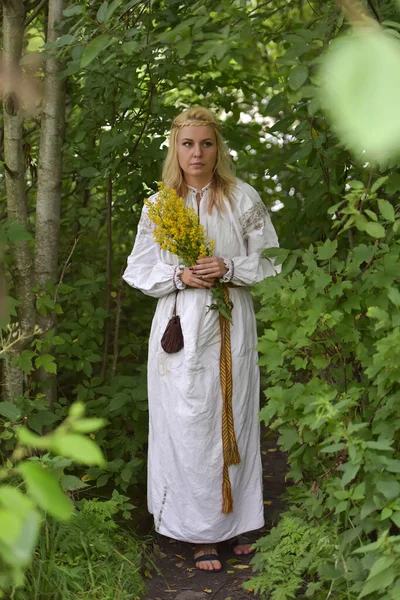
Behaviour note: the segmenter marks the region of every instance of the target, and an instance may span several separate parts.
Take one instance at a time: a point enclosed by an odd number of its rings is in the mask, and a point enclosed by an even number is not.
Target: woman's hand
[[[218,257],[212,256],[198,259],[195,266],[191,268],[192,273],[196,276],[200,278],[212,278],[216,279],[222,277],[226,274],[228,270],[225,264],[223,259]]]
[[[213,284],[214,279],[206,278],[202,278],[193,273],[193,269],[196,267],[185,267],[180,277],[181,281],[189,287],[196,288],[209,288],[213,287],[214,283]]]

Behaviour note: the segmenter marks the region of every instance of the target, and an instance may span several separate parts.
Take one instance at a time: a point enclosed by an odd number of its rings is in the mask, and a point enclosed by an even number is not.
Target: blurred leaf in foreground
[[[400,42],[388,35],[377,26],[355,28],[351,34],[333,42],[323,58],[320,73],[321,82],[320,91],[321,104],[327,112],[338,135],[343,143],[347,146],[360,158],[376,163],[380,163],[400,154]]]

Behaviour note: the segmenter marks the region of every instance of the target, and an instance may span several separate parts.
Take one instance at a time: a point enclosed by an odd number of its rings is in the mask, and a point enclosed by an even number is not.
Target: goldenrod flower
[[[188,266],[195,265],[198,258],[213,255],[214,249],[214,241],[207,240],[205,229],[199,222],[197,212],[192,208],[185,206],[183,199],[177,195],[176,191],[168,188],[161,182],[157,198],[153,201],[146,200],[145,204],[148,208],[148,216],[156,225],[154,233],[155,240],[159,243],[162,250],[166,250],[178,256],[182,262]]]
[[[162,250],[166,250],[178,256],[181,262],[187,266],[195,265],[197,260],[201,257],[205,257],[214,255],[215,245],[214,240],[207,240],[204,227],[200,224],[196,211],[192,208],[185,206],[184,201],[175,190],[167,188],[164,184],[160,182],[158,196],[154,201],[144,200],[148,210],[148,216],[155,223],[154,238],[159,244]],[[231,321],[232,310],[233,306],[232,302],[226,300],[221,283],[217,279],[211,291],[213,303],[209,306],[209,310],[217,309],[222,316]]]

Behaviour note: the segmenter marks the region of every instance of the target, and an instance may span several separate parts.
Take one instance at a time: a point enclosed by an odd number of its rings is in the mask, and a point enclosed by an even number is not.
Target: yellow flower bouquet
[[[179,257],[180,262],[186,266],[194,266],[199,258],[213,256],[215,245],[213,240],[207,240],[204,227],[200,224],[196,211],[192,208],[185,206],[183,198],[179,197],[176,191],[167,187],[161,183],[157,197],[155,201],[146,200],[145,204],[148,209],[148,215],[155,225],[155,229],[153,233],[155,241],[159,243],[162,250],[166,250]],[[233,304],[226,299],[221,282],[216,280],[213,288],[211,288],[213,303],[209,306],[210,310],[217,309],[223,317],[231,321]]]

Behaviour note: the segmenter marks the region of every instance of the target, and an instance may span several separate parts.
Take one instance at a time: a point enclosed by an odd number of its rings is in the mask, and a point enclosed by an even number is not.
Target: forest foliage
[[[13,566],[13,584],[19,584],[39,536],[39,509],[61,519],[73,502],[61,495],[52,514],[46,493],[36,494],[36,488],[74,496],[87,492],[119,498],[104,518],[97,510],[102,539],[113,535],[114,514],[131,510],[127,500],[144,482],[147,430],[146,353],[154,302],[125,287],[120,277],[134,240],[143,200],[156,190],[170,121],[181,108],[201,103],[217,111],[239,176],[255,187],[271,210],[282,248],[278,255],[283,264],[283,274],[258,285],[260,337],[259,347],[266,399],[260,418],[279,433],[279,444],[288,454],[290,470],[286,513],[270,535],[260,539],[254,563],[258,573],[248,585],[266,598],[356,599],[364,597],[390,600],[400,597],[400,461],[397,435],[400,329],[398,193],[400,186],[396,139],[399,125],[396,50],[400,44],[400,19],[396,1],[349,2],[206,1],[183,4],[174,0],[149,2],[117,0],[69,3],[64,9],[57,39],[49,41],[45,36],[49,3],[26,3],[22,65],[31,98],[39,97],[45,77],[41,66],[33,77],[28,56],[39,51],[42,63],[55,56],[66,88],[59,241],[54,241],[59,258],[58,275],[45,283],[32,271],[34,310],[38,327],[19,340],[25,309],[12,277],[15,266],[13,248],[25,243],[29,259],[41,242],[36,227],[37,192],[41,146],[42,109],[25,101],[22,131],[26,223],[22,224],[6,208],[5,177],[0,179],[7,299],[2,319],[4,382],[11,368],[22,373],[23,391],[0,402],[2,479],[10,494],[20,497],[21,521],[13,520],[16,541],[29,508],[35,516],[29,558],[19,565],[4,550],[12,538],[9,528],[0,539],[1,561]],[[84,403],[87,422],[78,435],[100,448],[105,458],[88,461],[84,451],[68,455],[68,444],[51,444],[69,423],[76,401]],[[67,552],[73,564],[81,549],[66,545],[65,532],[88,506],[78,502],[73,520],[60,524],[47,521],[43,531],[56,537],[48,568]],[[351,7],[368,15],[384,43],[371,45],[356,31],[350,35]],[[29,591],[40,563],[37,551],[20,597]],[[87,594],[84,572],[64,594]],[[141,594],[140,580],[127,581],[121,597],[131,598],[131,585]],[[334,66],[320,66],[328,47]],[[2,496],[3,512],[11,510],[11,496]],[[11,585],[1,570],[0,589]],[[17,491],[23,479],[27,495]],[[120,541],[122,555],[130,542]]]

